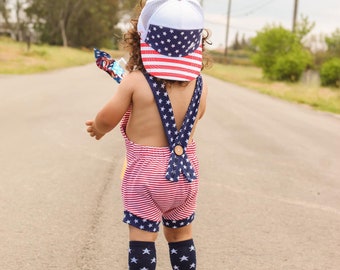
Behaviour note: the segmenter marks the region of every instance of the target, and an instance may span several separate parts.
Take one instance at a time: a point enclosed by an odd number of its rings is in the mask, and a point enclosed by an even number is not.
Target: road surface
[[[285,102],[205,76],[210,88],[207,112],[197,131],[201,164],[201,180],[199,202],[195,223],[195,238],[198,254],[198,270],[339,270],[340,263],[340,118],[331,114],[314,111],[310,108]],[[36,75],[10,76],[0,76],[0,167],[0,270],[94,270],[127,269],[127,227],[122,222],[122,205],[120,195],[120,173],[124,155],[123,141],[117,129],[98,142],[86,135],[84,121],[92,118],[115,90],[117,84],[93,64]],[[157,242],[158,252],[158,270],[170,269],[167,246],[161,234]]]

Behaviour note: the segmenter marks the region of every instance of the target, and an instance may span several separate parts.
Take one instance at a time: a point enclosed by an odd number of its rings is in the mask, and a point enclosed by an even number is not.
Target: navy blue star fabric
[[[138,228],[145,231],[152,232],[158,232],[159,230],[160,222],[152,221],[145,219],[143,219],[133,214],[128,211],[124,211],[124,215],[123,222],[127,223],[127,224]],[[193,221],[195,217],[195,213],[192,214],[192,215],[187,218],[180,220],[168,220],[163,218],[163,223],[165,227],[176,229],[176,228],[180,228],[188,225],[193,222]]]
[[[147,36],[145,42],[155,50],[161,54],[171,57],[183,57],[194,52],[199,46],[201,42],[202,29],[192,30],[180,30],[154,25],[150,25]]]
[[[202,76],[197,77],[195,89],[189,106],[184,119],[182,126],[178,132],[170,100],[164,84],[149,74],[144,74],[153,92],[156,103],[158,107],[163,125],[168,141],[171,155],[165,178],[173,182],[178,182],[181,172],[189,183],[198,178],[191,163],[186,153],[186,150],[190,135],[196,119],[199,107],[202,90]],[[180,151],[175,151],[179,148]]]
[[[133,214],[128,211],[124,211],[124,215],[123,222],[127,223],[127,224],[138,228],[145,231],[152,232],[158,232],[159,230],[159,228],[160,222],[145,220],[147,219],[143,219]]]
[[[163,218],[163,223],[165,227],[176,229],[179,228],[189,225],[193,221],[195,217],[195,213],[193,213],[190,217],[180,220],[167,220]]]
[[[153,242],[131,241],[130,240],[129,247],[129,257],[128,255],[129,262],[129,270],[155,270],[157,261],[156,256],[156,252],[155,243]]]
[[[180,242],[169,243],[169,249],[170,257],[172,268],[174,270],[191,270],[189,269],[195,270],[196,268],[196,252],[194,242],[192,239]]]

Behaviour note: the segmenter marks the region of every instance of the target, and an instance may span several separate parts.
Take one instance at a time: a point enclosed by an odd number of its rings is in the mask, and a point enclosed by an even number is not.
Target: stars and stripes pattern
[[[154,232],[158,231],[160,222],[162,219],[165,226],[172,228],[177,228],[186,226],[194,220],[194,215],[196,208],[198,188],[199,166],[196,153],[196,145],[194,141],[188,143],[197,116],[202,90],[202,80],[201,76],[197,77],[195,88],[181,128],[178,131],[171,103],[164,84],[149,74],[144,74],[152,90],[169,143],[169,147],[157,147],[134,144],[126,135],[126,127],[130,117],[132,108],[129,109],[122,119],[120,128],[125,141],[127,156],[127,165],[122,184],[122,192],[125,214],[123,221],[135,227],[148,231]],[[175,151],[178,145],[183,151],[179,153]]]
[[[173,182],[177,182],[182,173],[189,183],[190,182],[197,178],[195,171],[186,153],[186,150],[194,123],[196,119],[199,108],[201,94],[202,92],[202,79],[200,75],[197,79],[196,86],[192,98],[183,122],[182,126],[178,132],[172,107],[164,84],[157,80],[152,76],[145,74],[146,77],[153,92],[156,103],[158,107],[165,132],[168,140],[171,155],[165,178]],[[180,155],[174,151],[176,146],[180,146],[183,151]]]
[[[170,80],[189,81],[193,80],[200,74],[202,66],[202,48],[201,44],[202,34],[202,29],[192,30],[180,30],[154,25],[150,25],[145,41],[141,40],[141,53],[144,66],[148,73],[156,77]]]
[[[126,134],[126,129],[132,110],[128,110],[121,122],[120,129],[125,141],[126,151],[127,165],[122,184],[121,189],[124,207],[124,222],[130,225],[147,231],[154,232],[158,231],[160,222],[163,220],[164,225],[170,227],[177,228],[189,225],[194,219],[197,202],[197,198],[199,182],[199,164],[196,151],[196,145],[195,141],[191,142],[186,149],[186,153],[196,173],[197,177],[196,181],[187,182],[182,173],[178,182],[172,182],[166,179],[165,176],[171,154],[169,147],[156,147],[137,144],[129,140]]]
[[[101,69],[107,73],[118,83],[120,83],[123,78],[124,74],[124,70],[116,60],[112,58],[110,54],[107,53],[96,48],[94,48],[94,53],[96,60],[96,65]]]

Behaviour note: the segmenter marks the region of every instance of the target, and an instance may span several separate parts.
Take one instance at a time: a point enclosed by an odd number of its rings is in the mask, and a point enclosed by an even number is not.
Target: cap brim
[[[156,51],[146,43],[141,40],[141,55],[144,67],[148,73],[155,77],[168,80],[183,81],[191,81],[197,78],[201,72],[202,66],[202,46],[200,45],[194,52],[187,55],[183,57],[171,57],[163,55]]]

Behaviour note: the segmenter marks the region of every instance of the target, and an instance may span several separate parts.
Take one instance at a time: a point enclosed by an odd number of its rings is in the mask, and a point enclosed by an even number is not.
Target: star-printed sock
[[[195,242],[191,239],[192,240],[188,240],[180,242],[169,243],[169,248],[171,265],[173,270],[195,270],[196,268],[196,253],[194,243]]]
[[[152,242],[130,241],[129,248],[129,270],[155,270],[156,268],[156,253],[155,244],[156,243]]]

